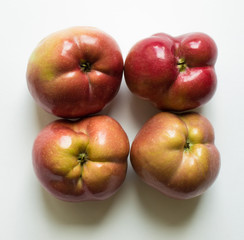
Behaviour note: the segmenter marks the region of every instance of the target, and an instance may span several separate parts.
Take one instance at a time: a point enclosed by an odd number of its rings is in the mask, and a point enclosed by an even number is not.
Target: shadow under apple
[[[201,196],[186,200],[178,200],[170,198],[164,195],[158,191],[142,182],[136,175],[135,177],[134,182],[138,197],[139,202],[146,215],[153,220],[172,227],[176,227],[183,226],[190,222],[194,215],[201,200]]]
[[[149,101],[142,99],[131,93],[130,96],[129,104],[130,106],[131,114],[134,118],[137,123],[137,125],[139,129],[153,116],[161,111],[152,105]]]
[[[59,118],[47,112],[41,108],[41,107],[34,103],[32,104],[35,104],[36,116],[36,122],[39,129],[40,130],[42,129],[50,123],[58,119],[59,119]]]
[[[80,203],[74,202],[68,202],[57,199],[41,187],[42,191],[43,200],[46,210],[49,219],[53,219],[56,223],[60,224],[69,225],[95,225],[100,223],[105,217],[108,214],[109,210],[115,202],[120,196],[122,189],[120,188],[117,193],[105,200],[97,201],[92,201],[78,202]]]
[[[38,105],[35,103],[33,103],[36,111],[36,121],[40,131],[42,129],[50,123],[56,120],[61,119],[67,119],[69,118],[64,118],[58,117],[52,114],[47,112]],[[90,117],[96,115],[111,115],[111,113],[116,107],[116,106],[120,104],[119,102],[121,102],[121,96],[118,94],[105,108],[100,111],[96,113],[85,116],[79,118],[71,119],[69,120],[74,120],[81,119],[86,117]]]
[[[124,89],[120,88],[120,89],[117,94],[103,109],[97,113],[95,114],[98,115],[105,115],[112,116],[114,111],[116,111],[119,107],[120,109],[122,102],[123,104],[123,93]]]

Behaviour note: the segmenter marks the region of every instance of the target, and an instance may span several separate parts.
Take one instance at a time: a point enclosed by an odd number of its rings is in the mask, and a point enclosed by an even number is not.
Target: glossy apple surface
[[[135,138],[132,144],[130,156],[132,165],[135,171],[144,182],[170,197],[178,199],[187,199],[195,197],[205,192],[212,184],[215,180],[218,174],[220,166],[220,155],[214,144],[214,131],[212,126],[206,118],[196,113],[190,113],[179,115],[171,114],[173,113],[162,112],[154,116],[144,125]]]
[[[31,94],[38,104],[48,112],[60,117],[71,118],[75,118],[98,112],[104,108],[115,96],[119,89],[121,82],[123,70],[123,59],[119,47],[113,38],[109,35],[93,27],[74,27],[56,32],[48,36],[40,42],[31,55],[28,63],[26,76],[29,90]]]
[[[57,198],[62,200],[75,202],[93,200],[103,200],[113,195],[119,188],[125,179],[127,168],[127,158],[129,151],[129,142],[126,134],[118,122],[110,117],[106,116],[94,116],[77,121],[59,120],[51,123],[41,131],[34,142],[33,151],[33,164],[36,175],[45,189]]]
[[[126,83],[131,92],[142,98],[149,100],[158,108],[162,110],[183,111],[198,107],[210,100],[214,94],[216,89],[217,81],[214,65],[217,57],[217,48],[215,42],[207,35],[203,33],[190,33],[175,38],[163,33],[159,33],[142,40],[135,44],[129,52],[126,58],[124,71]]]

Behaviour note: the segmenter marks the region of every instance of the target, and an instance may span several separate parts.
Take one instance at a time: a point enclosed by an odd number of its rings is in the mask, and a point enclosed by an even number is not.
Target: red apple
[[[127,135],[117,121],[107,116],[95,116],[76,121],[64,120],[58,120],[50,124],[40,132],[35,141],[33,148],[33,164],[36,175],[45,189],[59,199],[67,201],[75,202],[93,200],[103,200],[113,195],[119,188],[125,179],[127,168],[127,158],[129,151],[129,143]]]
[[[195,197],[205,192],[215,180],[218,174],[220,166],[220,155],[214,144],[214,131],[212,126],[206,118],[196,113],[190,113],[179,115],[165,112],[161,112],[152,117],[141,129],[135,138],[132,144],[130,156],[132,165],[135,171],[144,182],[170,197],[178,199],[187,199]]]
[[[59,31],[50,35],[41,41],[31,55],[28,63],[27,72],[27,83],[31,94],[38,104],[48,112],[60,117],[75,118],[98,112],[104,108],[115,96],[119,89],[121,82],[123,70],[123,59],[119,47],[113,38],[107,34],[93,27],[75,27]]]
[[[158,108],[162,110],[183,111],[195,108],[205,103],[214,95],[216,88],[216,76],[214,66],[217,56],[217,48],[215,43],[208,35],[201,33],[191,33],[174,38],[164,33],[159,33],[142,40],[135,44],[129,52],[126,59],[124,72],[127,85],[131,92],[139,96],[152,102]]]

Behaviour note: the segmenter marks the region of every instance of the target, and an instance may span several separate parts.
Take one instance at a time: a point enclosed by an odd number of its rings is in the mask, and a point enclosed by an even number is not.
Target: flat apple
[[[47,191],[60,200],[75,202],[94,200],[103,200],[108,198],[117,192],[125,179],[127,168],[127,158],[129,151],[129,139],[119,123],[110,117],[101,115],[102,116],[95,116],[73,121],[63,119],[52,122],[41,131],[34,142],[33,151],[33,164],[35,172],[41,184]]]
[[[159,33],[138,42],[130,49],[125,61],[124,74],[127,85],[131,92],[136,95],[151,102],[157,108],[164,111],[171,111],[180,112],[196,108],[204,104],[210,100],[216,91],[217,83],[217,79],[214,67],[217,56],[217,46],[211,37],[203,33],[189,33],[175,38],[163,33]]]
[[[110,35],[94,27],[84,27],[74,27],[66,29],[53,33],[42,40],[34,50],[29,59],[26,76],[29,90],[35,101],[46,111],[60,117],[67,118],[76,118],[96,113],[100,111],[111,102],[119,90],[121,82],[123,70],[123,61],[121,52],[117,43]]]
[[[161,192],[167,196],[178,199],[189,199],[203,194],[214,182],[219,172],[220,166],[220,156],[219,152],[214,144],[214,131],[212,126],[208,120],[200,114],[196,113],[175,114],[167,112],[161,112],[149,119],[138,133],[132,144],[130,155],[133,168],[138,175],[145,183]]]

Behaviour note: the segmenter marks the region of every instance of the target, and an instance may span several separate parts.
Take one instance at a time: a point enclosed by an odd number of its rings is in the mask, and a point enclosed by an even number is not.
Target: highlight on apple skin
[[[138,42],[132,47],[127,56],[125,61],[124,72],[126,82],[128,87],[132,93],[142,98],[151,102],[157,108],[164,111],[171,111],[180,112],[196,108],[208,102],[213,96],[216,90],[217,83],[217,79],[214,67],[217,57],[217,46],[211,37],[203,33],[195,32],[197,33],[190,33],[177,37],[173,37],[163,33],[155,34]]]
[[[77,202],[93,200],[103,200],[108,198],[115,194],[123,183],[126,176],[127,168],[127,159],[129,152],[129,139],[119,123],[110,117],[101,115],[103,116],[98,116],[88,117],[81,120],[74,121],[62,119],[52,122],[41,131],[34,142],[32,154],[34,170],[42,186],[50,193],[57,198],[64,201]]]
[[[202,194],[213,184],[219,172],[220,166],[220,156],[219,152],[214,144],[214,131],[212,126],[208,120],[200,114],[194,113],[187,113],[179,115],[166,112],[162,112],[157,114],[147,121],[138,133],[132,144],[130,155],[132,165],[136,173],[145,183],[161,192],[169,197],[179,199],[188,199],[193,198]]]
[[[99,112],[113,100],[119,90],[122,78],[123,70],[123,58],[119,47],[115,40],[108,34],[96,28],[79,26],[66,29],[53,33],[48,36],[41,41],[34,50],[29,59],[26,73],[27,83],[30,92],[35,101],[46,111],[60,117],[67,118],[76,118]]]

